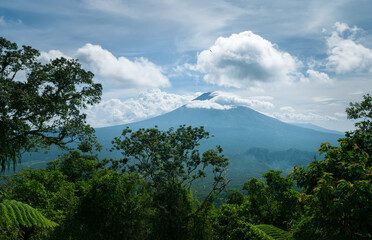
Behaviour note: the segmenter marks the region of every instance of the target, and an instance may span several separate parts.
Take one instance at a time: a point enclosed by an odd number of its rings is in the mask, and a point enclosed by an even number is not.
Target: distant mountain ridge
[[[137,122],[115,126],[100,128],[96,128],[96,134],[100,143],[103,145],[103,151],[98,154],[100,158],[110,157],[115,158],[121,158],[120,152],[110,152],[111,146],[111,142],[114,138],[120,136],[124,128],[128,127],[135,131],[140,128],[152,128],[156,126],[160,129],[167,130],[171,127],[176,128],[182,125],[190,125],[194,127],[204,126],[207,132],[208,130],[213,137],[200,143],[202,152],[209,148],[215,148],[216,144],[222,146],[225,155],[230,158],[230,174],[234,175],[235,180],[232,183],[237,185],[241,184],[241,179],[248,179],[253,176],[257,177],[262,173],[272,168],[287,171],[297,164],[306,164],[313,160],[317,150],[322,142],[330,142],[337,145],[337,140],[344,135],[324,129],[311,129],[286,123],[274,118],[267,116],[247,107],[240,106],[222,110],[210,108],[192,108],[185,105],[172,111],[156,117]],[[57,153],[52,151],[47,156],[40,153],[25,154],[26,160],[30,158],[37,167],[44,166],[46,162],[53,160],[57,157]],[[194,99],[196,101],[208,101],[214,98],[217,93],[207,92]]]
[[[208,93],[204,93],[198,97],[194,99],[192,100],[194,101],[198,101],[196,100],[200,101],[209,100],[213,98],[214,97],[213,92],[206,92]]]
[[[293,125],[305,128],[312,129],[318,131],[324,132],[337,134],[342,135],[345,133],[339,131],[327,129],[310,123],[290,123]]]
[[[342,135],[336,132],[307,128],[283,122],[277,119],[267,116],[247,107],[240,106],[224,110],[204,108],[191,108],[185,105],[172,111],[159,116],[133,123],[96,129],[97,136],[104,141],[120,135],[122,129],[128,127],[133,129],[158,127],[165,130],[171,127],[175,128],[181,125],[202,126],[215,137],[205,142],[209,146],[221,145],[227,153],[242,153],[251,147],[266,148],[273,150],[285,150],[291,148],[296,148],[302,150],[308,150],[312,151],[318,148],[321,142],[331,142],[335,144]],[[201,95],[193,100],[203,101],[212,99],[214,95],[213,91]]]
[[[208,148],[213,148],[217,145],[221,145],[224,150],[224,154],[230,158],[229,177],[231,180],[230,186],[238,188],[247,180],[253,177],[260,177],[261,174],[271,169],[282,170],[287,174],[294,165],[306,165],[310,162],[319,157],[317,150],[322,142],[330,142],[337,145],[337,140],[344,135],[322,129],[311,129],[283,122],[279,120],[260,113],[250,108],[241,106],[229,108],[224,110],[208,108],[192,108],[185,105],[172,111],[162,115],[138,122],[116,126],[96,129],[97,135],[104,146],[109,146],[110,141],[115,137],[119,135],[124,128],[128,127],[134,130],[141,128],[152,128],[156,126],[160,129],[167,130],[171,127],[176,128],[181,125],[190,125],[194,127],[204,126],[206,130],[210,132],[213,137],[201,143],[201,151],[206,150]],[[193,100],[198,101],[208,101],[217,95],[212,92],[208,92],[201,95]]]

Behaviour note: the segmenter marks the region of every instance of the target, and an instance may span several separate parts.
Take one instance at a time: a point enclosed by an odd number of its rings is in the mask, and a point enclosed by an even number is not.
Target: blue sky
[[[353,123],[347,119],[344,110],[350,101],[360,101],[363,94],[372,92],[372,2],[368,0],[301,1],[235,0],[230,1],[218,0],[211,1],[199,0],[180,1],[174,0],[66,0],[62,1],[48,0],[14,0],[0,2],[0,31],[2,36],[21,45],[30,45],[41,51],[40,61],[46,62],[60,56],[78,58],[85,68],[95,73],[95,80],[103,84],[104,89],[102,103],[86,110],[89,122],[96,127],[115,125],[139,120],[165,113],[185,104],[192,107],[227,109],[240,105],[245,106],[287,122],[304,122],[342,131],[352,129]],[[217,97],[204,103],[189,103],[198,94],[215,90]]]

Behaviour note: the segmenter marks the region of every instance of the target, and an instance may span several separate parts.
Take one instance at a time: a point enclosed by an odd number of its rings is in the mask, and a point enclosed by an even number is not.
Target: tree
[[[49,162],[47,168],[49,170],[57,170],[61,172],[67,176],[67,180],[75,183],[78,181],[86,181],[92,178],[93,174],[101,168],[105,165],[99,161],[97,155],[87,155],[83,154],[79,151],[75,151],[71,151],[59,157],[59,159]]]
[[[266,179],[266,184],[256,178],[252,178],[244,184],[243,190],[247,190],[247,201],[241,205],[242,212],[250,223],[259,224],[271,224],[282,229],[289,230],[291,221],[298,219],[300,208],[298,200],[299,194],[298,192],[292,189],[294,184],[291,178],[285,178],[281,175],[281,171],[270,170],[262,176]]]
[[[372,197],[372,188],[371,184],[372,178],[371,136],[372,102],[370,95],[366,95],[361,103],[350,103],[351,107],[346,109],[349,118],[354,119],[363,119],[355,124],[357,128],[355,131],[346,133],[346,137],[339,140],[340,147],[332,146],[328,143],[323,143],[319,149],[320,154],[324,155],[324,160],[315,161],[311,163],[306,167],[296,167],[291,174],[293,178],[304,191],[300,198],[305,206],[305,214],[303,218],[296,227],[294,234],[295,239],[316,239],[328,237],[333,237],[339,239],[371,239],[372,235],[371,231],[372,227],[371,217],[372,207],[371,201]]]
[[[149,190],[153,200],[153,206],[156,212],[155,218],[153,222],[152,239],[192,239],[193,224],[201,221],[199,213],[206,209],[217,195],[225,188],[228,182],[225,177],[225,171],[229,160],[222,155],[222,148],[218,146],[216,150],[208,150],[201,154],[197,148],[200,141],[209,137],[209,133],[205,131],[203,127],[191,128],[184,125],[175,130],[172,128],[167,131],[162,131],[156,128],[148,129],[140,129],[134,133],[128,128],[123,130],[122,136],[113,140],[114,149],[122,151],[123,159],[117,161],[113,159],[112,164],[113,168],[120,169],[124,172],[135,172],[148,182],[149,186]],[[192,184],[196,181],[205,178],[208,171],[213,174],[213,178],[210,191],[206,195],[205,199],[195,208],[196,203],[190,192]]]
[[[81,110],[100,101],[102,86],[93,82],[93,73],[83,70],[77,60],[61,58],[53,60],[47,64],[41,64],[38,60],[39,52],[28,45],[19,49],[17,44],[0,37],[0,156],[1,169],[9,168],[11,162],[15,165],[23,151],[29,151],[53,145],[64,147],[68,144],[77,140],[91,142],[94,130],[85,122],[86,116]]]
[[[363,102],[349,103],[350,107],[346,109],[348,119],[356,120],[355,124],[356,130],[351,132],[347,132],[346,137],[350,143],[351,141],[358,145],[362,149],[370,155],[372,155],[372,97],[369,93],[363,96]]]
[[[208,196],[209,198],[215,191],[221,191],[226,187],[227,183],[225,176],[225,171],[228,164],[228,159],[221,154],[223,150],[219,145],[216,150],[207,150],[201,155],[197,148],[200,144],[200,140],[209,138],[209,133],[205,131],[203,127],[192,128],[191,126],[186,127],[184,125],[175,130],[171,128],[167,131],[162,131],[156,128],[148,129],[140,129],[134,133],[128,128],[124,129],[121,137],[115,138],[113,142],[114,146],[112,149],[121,150],[124,158],[118,161],[112,161],[114,168],[121,168],[123,172],[127,171],[139,173],[144,179],[149,181],[156,187],[165,183],[178,184],[185,184],[189,189],[195,180],[205,178],[207,168],[212,166],[213,180],[212,190]]]
[[[226,203],[219,208],[216,212],[214,227],[215,231],[215,235],[213,239],[230,240],[240,239],[243,240],[278,240],[291,239],[291,233],[271,225],[262,224],[258,225],[254,225],[247,220],[243,214],[242,207],[236,204],[230,204]]]
[[[240,192],[240,191],[236,189],[231,189],[233,190],[229,190],[227,197],[226,203],[229,204],[233,204],[242,205],[245,200],[245,198],[244,194]]]
[[[148,235],[151,226],[149,222],[151,211],[150,205],[151,199],[145,187],[145,182],[141,179],[135,173],[121,174],[115,171],[104,169],[95,172],[91,179],[87,180],[87,187],[84,194],[80,198],[79,203],[67,218],[63,225],[53,235],[53,239],[126,239],[130,240],[141,239],[148,239]]]

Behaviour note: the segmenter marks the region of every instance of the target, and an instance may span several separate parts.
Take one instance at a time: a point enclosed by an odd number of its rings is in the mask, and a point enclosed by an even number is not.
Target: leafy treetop
[[[0,37],[0,156],[0,164],[2,170],[10,166],[11,161],[15,165],[23,151],[35,150],[41,147],[47,147],[51,145],[57,145],[64,148],[66,144],[76,140],[85,141],[92,141],[92,135],[94,131],[86,122],[86,115],[81,110],[100,101],[102,86],[93,82],[93,73],[84,70],[76,60],[63,58],[56,59],[47,64],[43,64],[38,61],[39,51],[29,46],[18,48],[17,44]]]
[[[114,167],[122,167],[122,171],[130,171],[140,173],[141,176],[155,183],[168,182],[179,182],[190,184],[195,180],[206,176],[205,171],[208,166],[213,166],[214,180],[220,184],[225,184],[224,179],[225,170],[228,164],[228,159],[221,155],[222,151],[221,147],[217,145],[217,150],[208,150],[201,155],[197,148],[200,144],[200,140],[209,138],[209,133],[205,131],[203,127],[192,128],[191,126],[186,127],[184,125],[175,130],[171,128],[167,131],[162,131],[157,128],[147,129],[140,129],[135,132],[128,128],[124,129],[121,138],[115,138],[113,142],[115,150],[122,150],[124,158],[119,161],[113,161]]]
[[[175,193],[177,188],[182,189],[190,189],[193,182],[198,179],[202,179],[206,177],[206,171],[211,171],[213,175],[211,187],[204,200],[196,211],[196,213],[200,211],[216,196],[225,189],[229,181],[226,178],[226,169],[229,163],[228,159],[221,154],[223,150],[219,145],[216,150],[210,149],[201,154],[198,149],[201,140],[209,138],[209,133],[205,131],[204,127],[194,127],[182,125],[175,130],[171,128],[167,131],[160,130],[156,127],[151,129],[140,129],[135,132],[128,128],[124,129],[121,137],[114,139],[113,143],[116,150],[121,150],[124,157],[120,160],[112,160],[112,167],[116,169],[120,168],[124,171],[135,172],[148,181],[154,191],[159,193],[163,190],[171,187]]]
[[[340,146],[332,146],[328,143],[323,143],[319,149],[320,154],[324,155],[324,160],[315,161],[311,163],[306,167],[295,167],[291,175],[304,192],[299,199],[305,206],[305,217],[298,225],[296,230],[293,236],[303,239],[317,239],[329,236],[334,236],[338,239],[370,239],[372,235],[370,231],[371,227],[370,215],[372,208],[370,201],[372,197],[372,160],[371,156],[372,144],[371,139],[372,99],[368,93],[361,103],[350,103],[351,107],[346,109],[349,119],[363,119],[355,124],[357,128],[355,131],[346,133],[346,137],[339,140]]]
[[[346,109],[348,119],[352,119],[356,120],[355,127],[357,128],[355,131],[346,133],[346,137],[351,141],[356,144],[370,155],[372,155],[372,97],[369,93],[363,96],[363,101],[354,103],[350,103],[350,107]]]

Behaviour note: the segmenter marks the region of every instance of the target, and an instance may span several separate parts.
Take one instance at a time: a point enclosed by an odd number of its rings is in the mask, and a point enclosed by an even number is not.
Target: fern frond
[[[262,230],[254,225],[251,226],[251,231],[252,237],[255,237],[252,239],[259,240],[275,240],[274,238],[267,234]]]
[[[291,233],[278,228],[272,225],[260,224],[262,225],[255,225],[254,228],[258,229],[263,232],[263,233],[269,237],[271,237],[267,239],[280,240],[285,240],[290,239],[291,235]]]
[[[0,203],[0,226],[7,224],[13,225],[17,227],[22,226],[29,227],[34,226],[42,228],[52,228],[58,225],[58,224],[44,217],[40,212],[28,205],[24,203],[14,200],[5,200]]]

